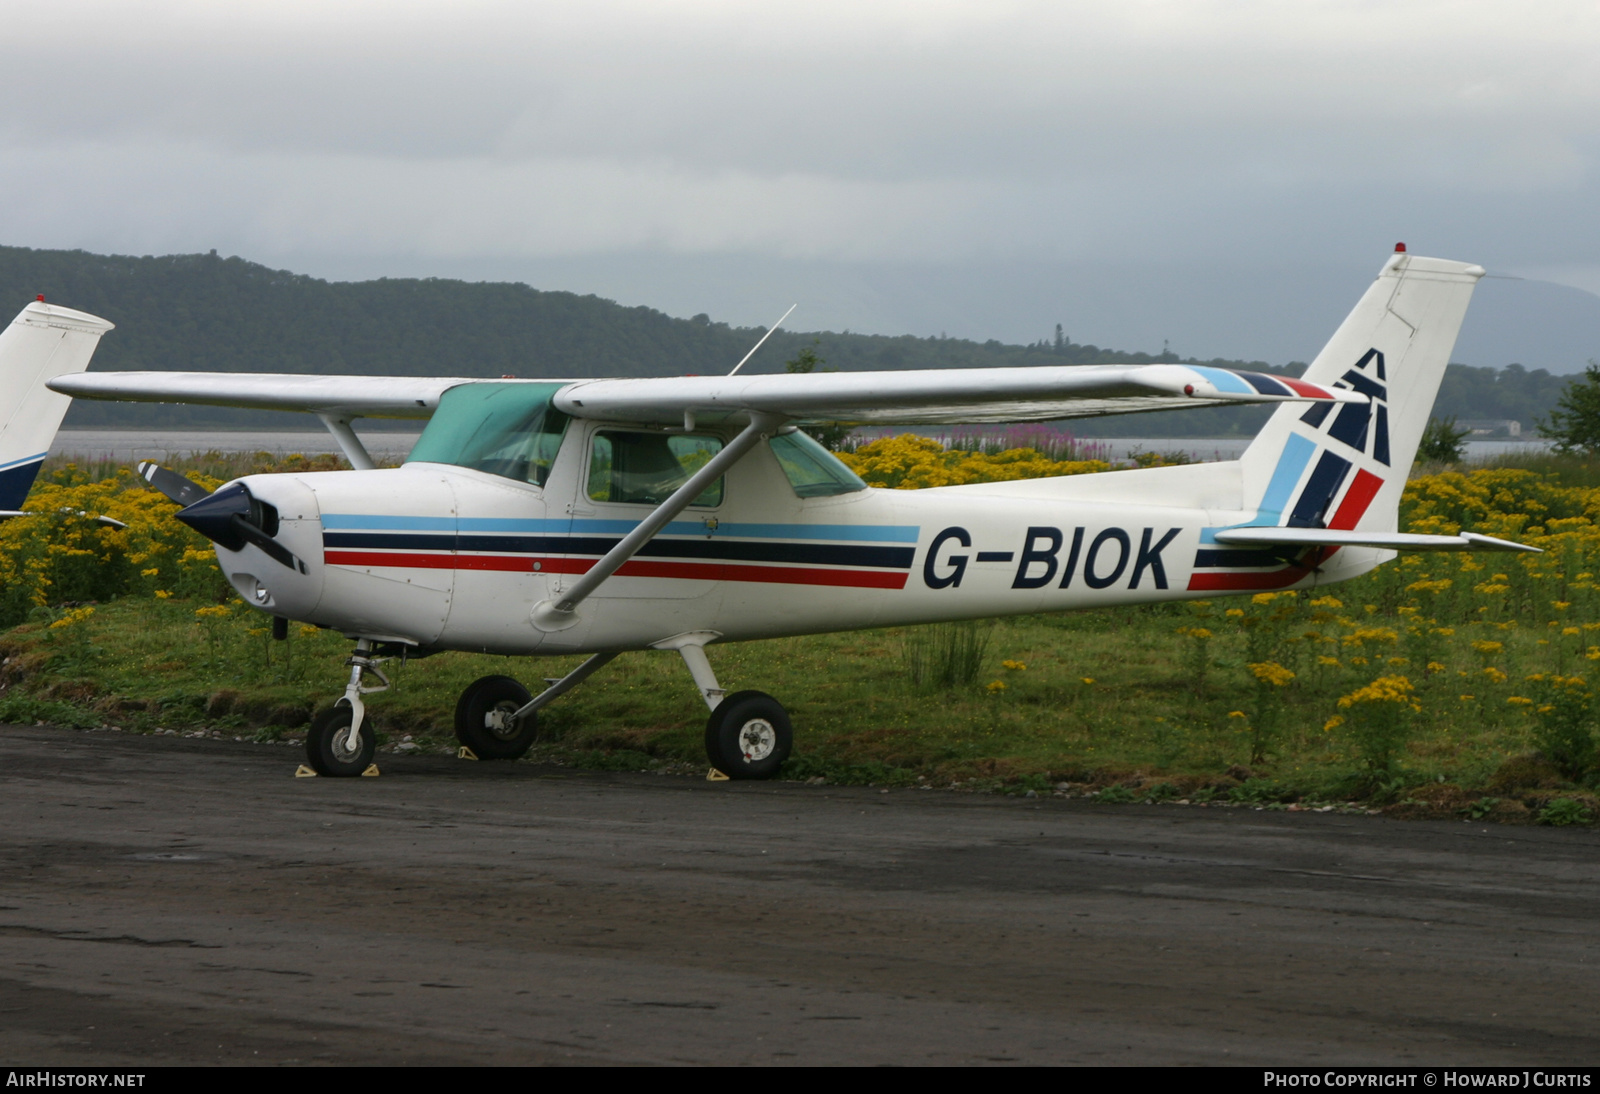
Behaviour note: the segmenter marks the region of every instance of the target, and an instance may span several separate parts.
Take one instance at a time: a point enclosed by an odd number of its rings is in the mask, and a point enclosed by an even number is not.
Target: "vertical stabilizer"
[[[1399,501],[1476,282],[1485,272],[1480,266],[1410,255],[1399,250],[1391,259],[1303,376],[1308,382],[1356,390],[1370,397],[1367,405],[1287,404],[1279,408],[1241,458],[1244,506],[1259,510],[1251,525],[1378,531],[1397,531]]]
[[[0,335],[0,511],[16,511],[22,506],[69,405],[70,397],[50,391],[45,384],[56,377],[85,370],[102,334],[114,328],[112,323],[86,313],[47,304],[41,300],[27,305]]]

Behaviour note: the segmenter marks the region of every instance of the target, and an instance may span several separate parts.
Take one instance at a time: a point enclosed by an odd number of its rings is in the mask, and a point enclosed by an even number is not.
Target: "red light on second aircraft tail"
[[[45,302],[45,295],[41,293],[37,295],[37,302]]]
[[[1407,248],[1405,242],[1397,242],[1394,249],[1395,253],[1406,253]]]

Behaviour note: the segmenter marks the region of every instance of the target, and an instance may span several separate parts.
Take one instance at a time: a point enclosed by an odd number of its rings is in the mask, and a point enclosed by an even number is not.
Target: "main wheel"
[[[740,691],[726,697],[709,715],[706,731],[706,749],[711,766],[734,779],[767,779],[775,777],[792,750],[792,728],[786,709],[771,696],[759,691]]]
[[[531,693],[515,680],[505,676],[486,676],[469,685],[458,700],[454,722],[457,739],[481,759],[515,759],[524,756],[538,735],[537,714],[533,712],[514,724],[508,717],[531,700]]]
[[[365,717],[358,732],[352,733],[353,709],[347,705],[339,705],[318,714],[313,720],[306,736],[306,748],[308,763],[319,775],[337,777],[359,776],[373,761],[376,743],[371,717]]]

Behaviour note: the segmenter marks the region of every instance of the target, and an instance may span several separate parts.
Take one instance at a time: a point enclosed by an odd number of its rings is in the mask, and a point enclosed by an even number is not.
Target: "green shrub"
[[[1571,798],[1557,798],[1548,803],[1538,815],[1538,823],[1542,825],[1555,826],[1564,826],[1590,823],[1591,817],[1581,802]]]

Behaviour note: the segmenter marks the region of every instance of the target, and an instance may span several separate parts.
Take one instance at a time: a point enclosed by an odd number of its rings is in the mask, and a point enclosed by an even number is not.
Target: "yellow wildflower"
[[[93,615],[95,610],[92,606],[84,606],[70,611],[49,624],[48,630],[57,630],[64,629],[85,621]]]
[[[1297,676],[1294,672],[1273,661],[1251,663],[1247,666],[1257,680],[1278,687],[1284,687]]]

